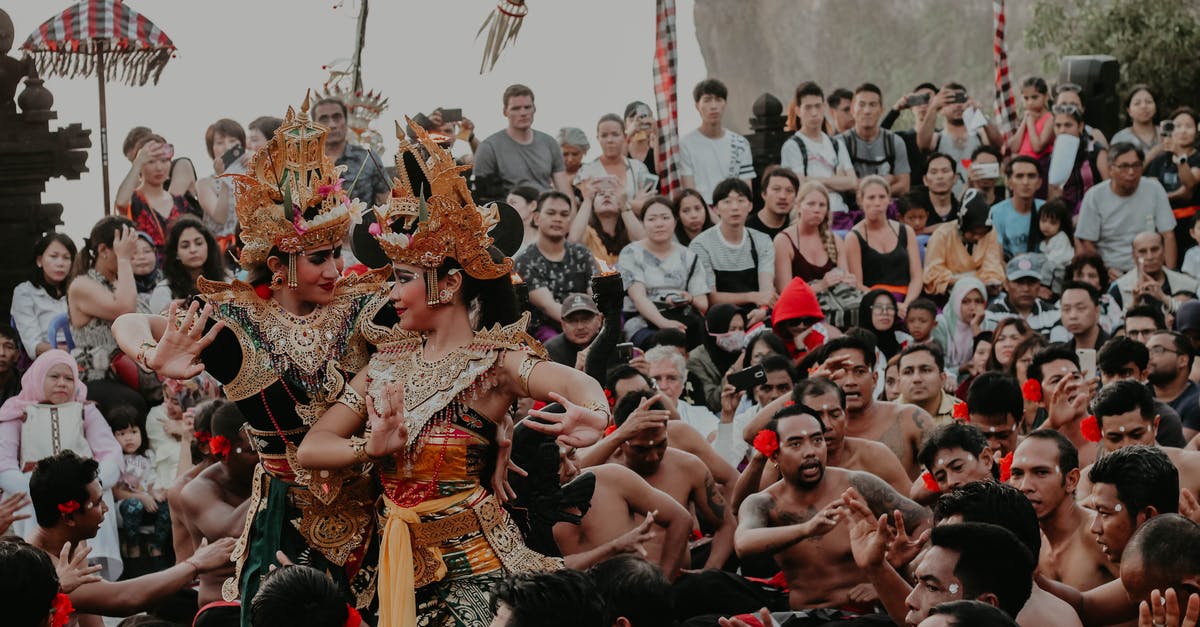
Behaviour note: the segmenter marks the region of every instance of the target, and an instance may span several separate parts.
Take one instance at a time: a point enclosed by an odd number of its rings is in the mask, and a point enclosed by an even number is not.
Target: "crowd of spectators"
[[[1129,126],[1110,138],[1086,124],[1081,87],[1032,77],[1021,83],[1022,118],[1007,137],[960,83],[924,84],[890,102],[871,82],[849,89],[800,83],[788,108],[789,132],[773,165],[756,170],[749,141],[723,124],[730,93],[718,79],[705,79],[691,92],[702,125],[680,135],[682,191],[660,196],[658,128],[650,106],[637,101],[582,128],[536,131],[534,91],[519,84],[502,95],[507,126],[479,140],[473,123],[432,111],[422,121],[465,164],[478,202],[504,200],[521,216],[524,238],[513,267],[526,288],[531,330],[555,360],[601,379],[613,405],[614,422],[596,446],[562,452],[559,473],[564,484],[583,471],[596,475],[592,506],[553,530],[568,570],[511,577],[494,592],[498,625],[826,625],[1194,625],[1200,610],[1200,406],[1200,229],[1200,158],[1195,110],[1158,111],[1152,89],[1139,84],[1125,98]],[[81,243],[53,231],[36,244],[33,275],[13,291],[12,326],[0,325],[0,528],[25,539],[0,539],[0,590],[14,594],[18,627],[45,625],[72,602],[82,617],[139,615],[125,624],[191,625],[197,606],[219,598],[234,538],[241,532],[256,459],[237,410],[209,377],[162,381],[117,349],[110,325],[125,312],[159,313],[198,294],[195,281],[236,278],[237,217],[231,180],[282,122],[265,116],[248,124],[219,119],[206,130],[208,177],[149,128],[132,129],[123,146],[131,167],[115,194],[119,214],[98,221]],[[357,624],[324,574],[291,564],[267,576],[250,612],[254,626]],[[329,98],[313,105],[313,119],[328,128],[325,152],[354,175],[351,196],[374,203],[390,193],[382,158],[347,140],[347,106]],[[200,619],[228,625],[229,609],[216,604]],[[620,290],[599,289],[616,272]],[[345,266],[357,263],[347,242]]]

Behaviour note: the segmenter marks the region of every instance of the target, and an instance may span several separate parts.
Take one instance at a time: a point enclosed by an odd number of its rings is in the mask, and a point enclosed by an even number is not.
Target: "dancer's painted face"
[[[340,247],[331,247],[320,251],[309,251],[306,255],[296,255],[296,270],[297,286],[294,291],[296,295],[301,301],[322,305],[329,303],[333,297],[335,288],[343,266]],[[285,264],[281,271],[286,273],[287,269]]]

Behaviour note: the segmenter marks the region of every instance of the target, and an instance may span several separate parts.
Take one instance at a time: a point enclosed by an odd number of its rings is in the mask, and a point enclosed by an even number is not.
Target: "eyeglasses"
[[[1163,346],[1155,346],[1147,348],[1150,355],[1160,355],[1164,353],[1181,354],[1180,352]]]
[[[1127,330],[1126,335],[1132,338],[1143,337],[1149,337],[1155,333],[1155,329],[1135,329],[1131,330]]]
[[[1143,165],[1141,161],[1134,161],[1136,162],[1118,163],[1114,163],[1111,167],[1118,170],[1129,171],[1140,169]]]
[[[1080,115],[1082,113],[1076,105],[1069,103],[1052,106],[1052,112],[1055,114],[1063,114],[1075,116]]]
[[[875,313],[897,313],[897,308],[889,305],[872,305],[871,310]]]

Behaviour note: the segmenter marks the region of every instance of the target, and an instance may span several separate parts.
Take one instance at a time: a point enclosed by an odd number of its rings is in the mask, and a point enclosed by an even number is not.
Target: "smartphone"
[[[966,103],[968,99],[966,92],[954,92],[951,96],[948,102],[951,104],[957,104]]]
[[[998,163],[984,163],[980,164],[974,164],[970,167],[977,178],[986,179],[997,179],[1000,175],[1000,167]]]
[[[615,348],[616,350],[616,356],[618,363],[627,363],[632,360],[634,347],[632,343],[618,343]]]
[[[907,96],[905,103],[909,107],[914,107],[928,104],[930,101],[930,95],[927,91],[922,93],[914,94]]]
[[[221,159],[225,167],[228,168],[237,161],[244,155],[245,151],[244,147],[239,143],[226,151],[221,157]]]
[[[428,117],[422,113],[416,113],[411,119],[422,128],[426,130],[434,130],[434,125]]]
[[[443,123],[456,123],[462,120],[462,108],[442,108],[441,110]]]
[[[766,381],[766,372],[762,365],[758,364],[731,374],[727,378],[728,382],[736,389],[740,391],[748,390]]]
[[[1162,137],[1169,137],[1173,133],[1175,125],[1173,120],[1162,120],[1159,125],[1159,132]]]
[[[1076,354],[1079,360],[1081,372],[1085,378],[1091,378],[1095,376],[1097,367],[1097,351],[1094,349],[1076,349]]]

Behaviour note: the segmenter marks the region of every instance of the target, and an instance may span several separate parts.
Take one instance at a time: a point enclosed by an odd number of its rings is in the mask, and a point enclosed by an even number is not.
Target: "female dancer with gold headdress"
[[[332,574],[358,608],[365,608],[373,601],[375,574],[373,520],[374,494],[366,468],[348,465],[342,471],[311,472],[300,464],[296,453],[310,426],[342,394],[346,379],[366,366],[369,344],[385,339],[388,322],[374,324],[376,314],[386,314],[386,270],[341,279],[340,246],[362,205],[341,191],[341,170],[324,155],[325,128],[309,121],[307,97],[298,116],[291,108],[274,138],[251,159],[250,174],[236,178],[237,211],[244,244],[239,262],[249,273],[249,282],[219,283],[199,280],[203,313],[194,302],[182,316],[172,306],[166,317],[131,314],[118,319],[112,329],[123,349],[144,367],[169,378],[188,378],[206,370],[223,384],[226,396],[237,403],[249,422],[249,440],[260,456],[245,521],[233,533],[242,533],[233,553],[237,574],[224,585],[225,599],[243,599],[242,624],[248,625],[248,603],[281,550],[294,561]]]
[[[528,317],[518,318],[510,271],[512,262],[493,248],[487,229],[499,219],[494,208],[476,208],[451,156],[415,127],[421,146],[404,142],[396,162],[401,177],[388,205],[376,208],[375,239],[393,263],[395,282],[388,299],[399,314],[398,340],[384,344],[304,440],[299,458],[306,467],[335,469],[373,460],[384,490],[379,576],[379,627],[410,627],[416,625],[483,625],[491,621],[490,589],[505,573],[560,568],[563,563],[530,550],[500,502],[512,496],[505,479],[515,401],[520,397],[559,401],[567,411],[557,414],[533,413],[532,428],[554,435],[567,447],[594,444],[608,420],[608,406],[599,383],[580,372],[546,360],[543,348],[524,331]],[[433,192],[426,200],[416,198],[415,185]],[[471,322],[474,307],[478,325]]]

